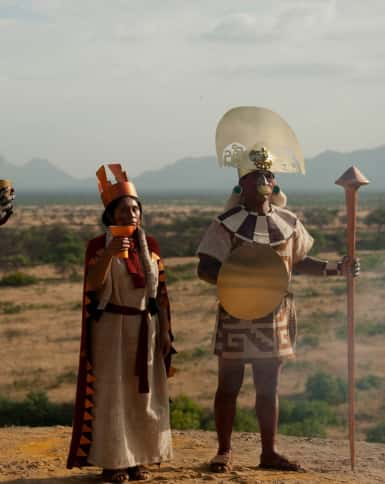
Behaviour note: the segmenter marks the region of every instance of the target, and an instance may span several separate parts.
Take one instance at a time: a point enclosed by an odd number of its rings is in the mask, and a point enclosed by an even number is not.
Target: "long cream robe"
[[[88,460],[91,464],[110,469],[124,468],[144,464],[159,463],[172,458],[172,447],[169,417],[169,401],[166,372],[163,359],[157,339],[159,324],[157,317],[151,317],[149,324],[148,374],[150,390],[149,394],[139,394],[138,389],[138,378],[134,375],[137,344],[141,319],[140,315],[129,316],[105,312],[98,322],[93,323],[91,345],[96,379],[93,414],[93,438]],[[100,295],[101,306],[108,302],[119,305],[145,309],[147,302],[146,289],[134,288],[131,278],[128,274],[123,260],[113,256],[110,273]],[[153,261],[154,269],[157,273],[157,262]]]

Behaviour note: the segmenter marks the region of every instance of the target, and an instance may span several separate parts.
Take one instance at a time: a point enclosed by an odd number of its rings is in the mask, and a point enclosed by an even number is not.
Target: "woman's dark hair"
[[[118,198],[112,201],[105,209],[102,215],[102,222],[105,227],[107,227],[114,224],[114,220],[113,215],[116,208],[119,204],[122,199],[125,198],[131,198],[137,202],[140,210],[140,217],[142,220],[142,207],[141,203],[138,198],[131,196],[127,195]]]

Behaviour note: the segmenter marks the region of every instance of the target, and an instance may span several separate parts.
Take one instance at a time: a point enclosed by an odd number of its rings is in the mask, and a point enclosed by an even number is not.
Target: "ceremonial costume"
[[[0,180],[0,225],[4,225],[13,213],[13,200],[15,199],[14,188],[9,180]]]
[[[274,248],[282,259],[290,276],[292,272],[293,265],[302,260],[312,247],[313,240],[297,217],[291,212],[285,209],[272,206],[270,213],[264,216],[249,212],[243,207],[239,205],[220,215],[211,224],[205,234],[198,248],[198,253],[209,255],[223,263],[235,248],[255,243],[268,244]],[[270,314],[262,318],[250,320],[241,320],[228,314],[221,304],[218,305],[217,322],[214,337],[214,353],[224,358],[242,359],[248,361],[261,358],[275,358],[290,357],[294,355],[296,335],[296,315],[293,296],[289,291],[279,306]]]
[[[166,461],[172,457],[167,378],[172,373],[170,355],[164,360],[158,341],[159,323],[157,314],[151,314],[148,301],[155,298],[166,311],[170,320],[170,314],[164,269],[158,245],[155,239],[146,235],[140,226],[134,231],[132,244],[127,258],[113,257],[104,284],[97,290],[90,290],[87,286],[87,277],[90,269],[102,255],[113,236],[108,232],[90,241],[87,248],[85,263],[82,330],[77,390],[72,440],[67,467],[93,465],[109,469],[119,469]],[[109,165],[118,180],[114,185],[108,181],[103,167],[97,172],[102,199],[106,208],[112,202],[123,196],[137,198],[136,189],[118,165]]]
[[[263,244],[271,246],[279,255],[284,263],[290,280],[294,264],[304,259],[313,245],[313,240],[297,216],[283,207],[272,204],[269,212],[263,215],[248,211],[243,204],[242,193],[235,189],[225,207],[225,211],[214,220],[207,230],[197,250],[198,254],[208,255],[223,264],[229,256],[236,248],[253,244]],[[286,123],[277,115],[266,109],[245,107],[232,109],[221,119],[217,129],[217,148],[218,160],[222,166],[233,166],[237,168],[240,179],[255,171],[264,170],[287,172],[304,171],[303,158],[296,138]],[[269,314],[257,319],[242,320],[228,313],[222,305],[218,304],[217,321],[214,337],[214,351],[218,356],[247,361],[264,358],[280,359],[294,356],[296,333],[296,316],[293,295],[287,291],[279,305]],[[284,205],[287,198],[280,194],[279,205]]]
[[[221,213],[209,226],[197,250],[199,257],[198,275],[203,280],[216,285],[219,302],[214,340],[214,351],[218,358],[218,383],[214,404],[218,446],[217,455],[209,462],[212,472],[229,472],[232,467],[231,435],[236,411],[236,403],[243,380],[245,363],[251,363],[255,392],[256,410],[261,436],[262,451],[260,461],[260,468],[287,471],[301,471],[301,466],[278,452],[275,443],[278,426],[279,407],[278,400],[279,377],[283,359],[294,356],[296,337],[296,317],[293,296],[288,289],[292,273],[319,275],[335,275],[350,272],[353,276],[359,274],[359,263],[346,257],[334,265],[308,255],[314,241],[297,216],[285,208],[286,199],[275,179],[275,172],[305,172],[304,159],[295,134],[281,117],[267,109],[254,107],[240,107],[229,110],[219,122],[216,134],[217,157],[221,166],[232,166],[238,169],[239,181]]]

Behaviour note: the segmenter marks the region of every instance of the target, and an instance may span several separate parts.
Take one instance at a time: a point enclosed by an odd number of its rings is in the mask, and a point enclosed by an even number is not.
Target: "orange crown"
[[[130,182],[125,171],[123,171],[120,164],[108,164],[109,169],[115,177],[116,183],[112,183],[107,178],[105,167],[103,165],[97,170],[96,174],[98,181],[98,186],[102,201],[105,207],[118,198],[125,196],[130,196],[138,198],[138,195],[134,184]]]

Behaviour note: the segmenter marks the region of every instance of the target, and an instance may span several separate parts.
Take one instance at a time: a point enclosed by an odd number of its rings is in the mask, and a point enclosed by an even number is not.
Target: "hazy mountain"
[[[286,192],[299,191],[332,191],[341,189],[334,184],[335,180],[348,168],[353,164],[357,166],[371,182],[368,188],[372,191],[384,191],[385,183],[385,145],[374,149],[362,150],[346,153],[331,151],[326,151],[306,161],[306,175],[294,174],[277,174],[278,182]],[[235,169],[227,168],[219,168],[215,157],[204,157],[200,158],[187,158],[180,160],[157,171],[148,171],[137,177],[135,182],[141,191],[168,190],[192,190],[197,189],[208,191],[216,190],[221,191],[228,191],[237,181],[237,174]]]
[[[305,176],[293,174],[281,174],[277,176],[279,183],[286,192],[299,191],[328,191],[341,190],[333,183],[348,167],[354,164],[372,181],[367,189],[371,191],[384,191],[385,183],[385,145],[377,148],[344,153],[333,151],[326,151],[306,161],[307,172]],[[192,192],[196,191],[213,192],[229,191],[237,182],[236,170],[229,168],[220,169],[214,156],[194,158],[184,158],[155,171],[147,171],[133,179],[140,192]],[[35,158],[23,165],[13,165],[0,157],[0,178],[8,178],[12,180],[18,191],[22,190],[30,192],[47,191],[96,191],[96,179],[76,179],[51,163],[47,160]],[[130,167],[126,165],[128,172]]]
[[[76,179],[45,159],[34,158],[23,165],[14,165],[5,161],[4,158],[0,157],[0,178],[10,179],[18,191],[27,191],[31,192],[48,191],[61,191],[72,190],[79,191],[96,186],[89,180],[80,180]]]

